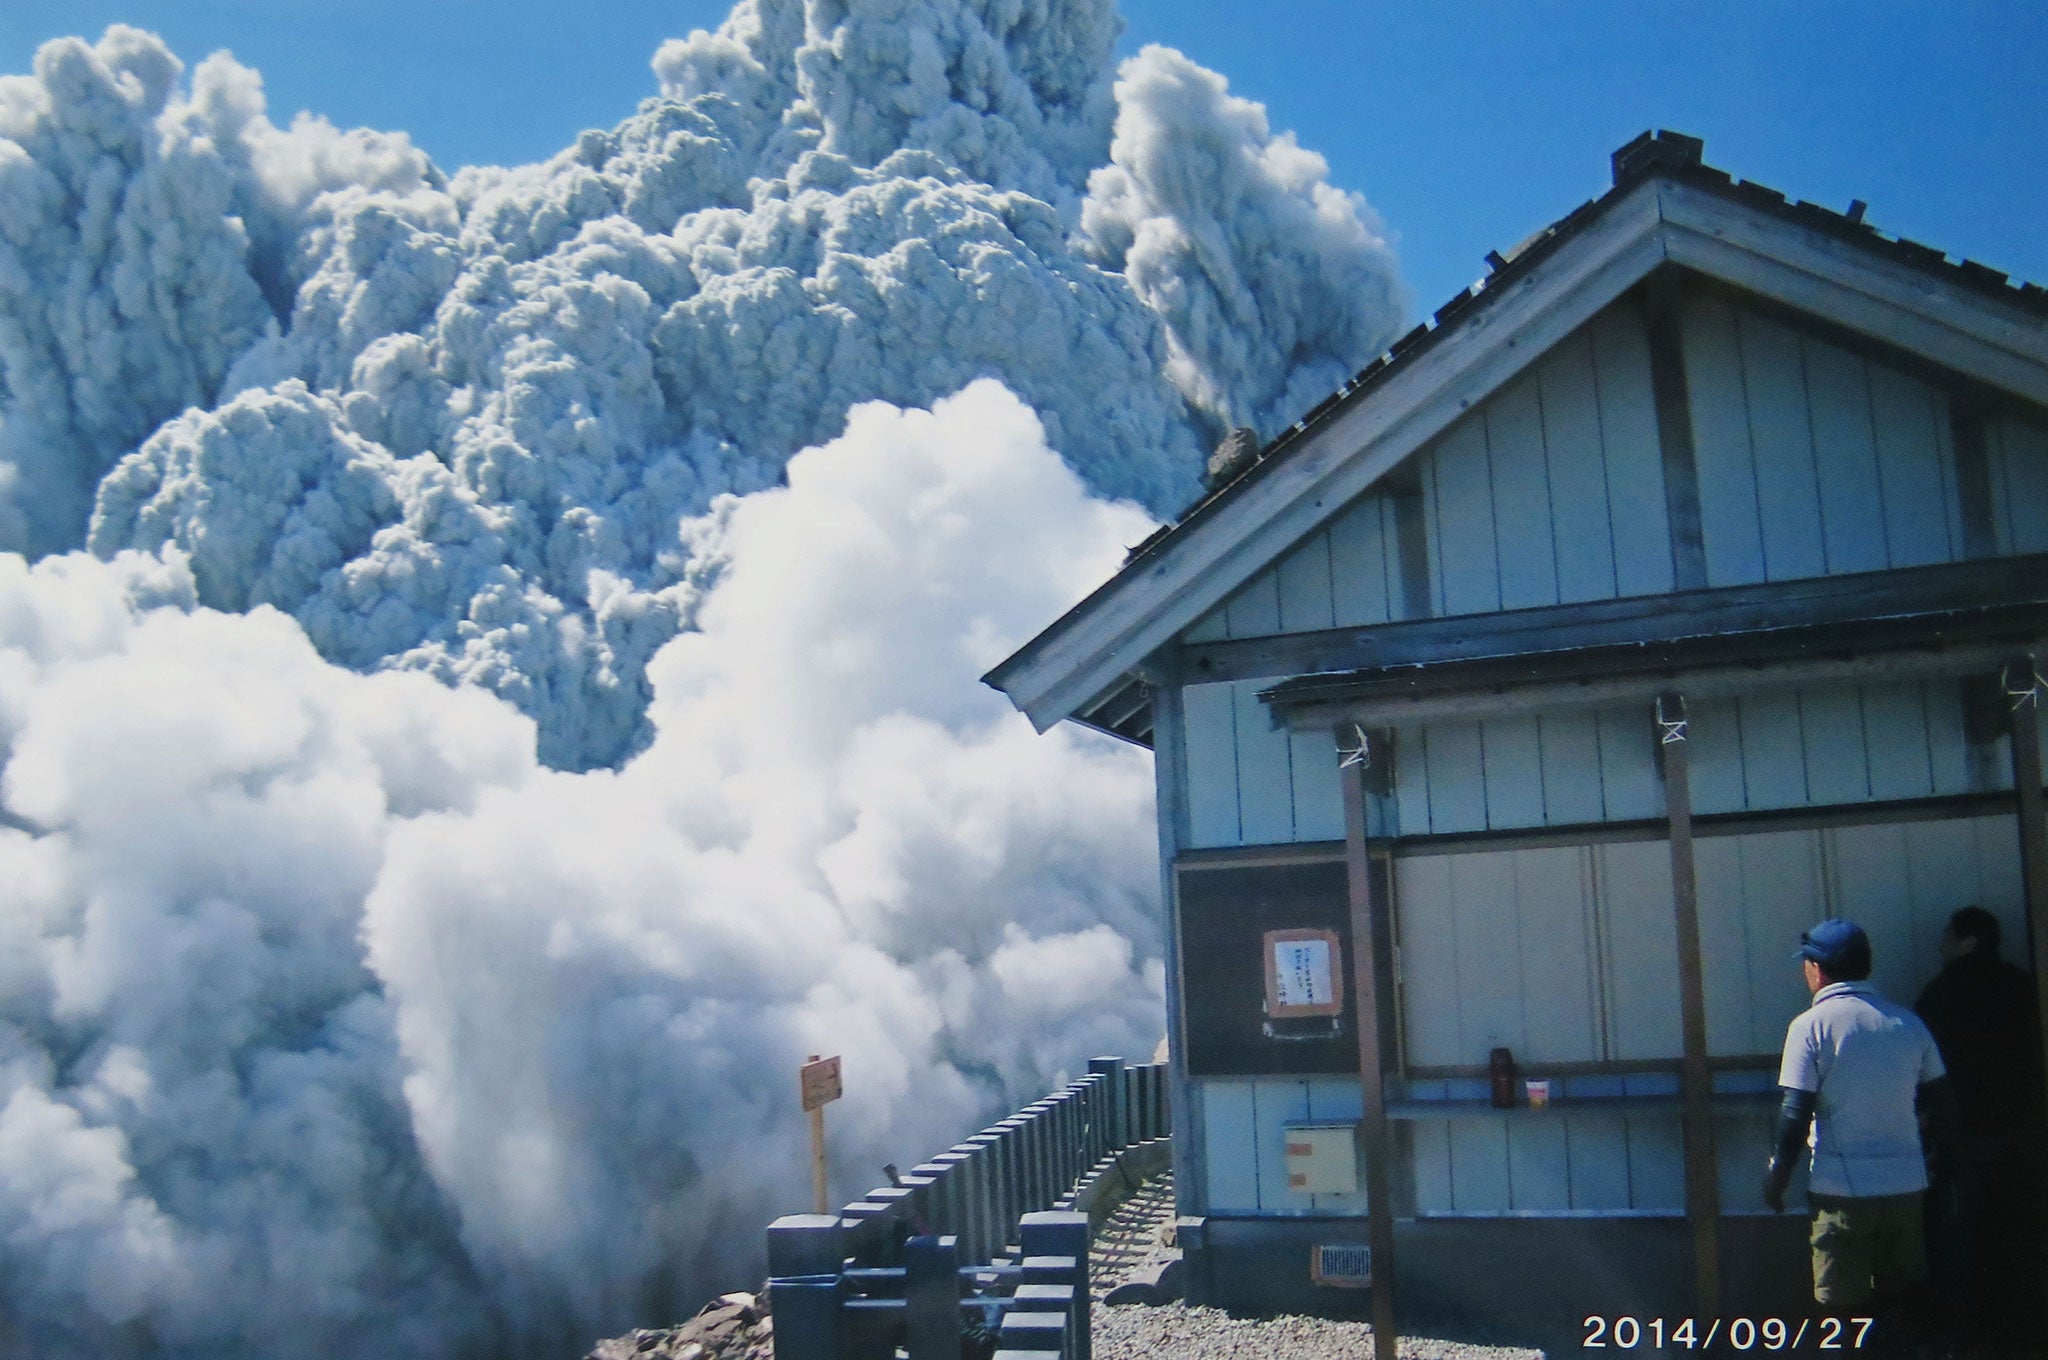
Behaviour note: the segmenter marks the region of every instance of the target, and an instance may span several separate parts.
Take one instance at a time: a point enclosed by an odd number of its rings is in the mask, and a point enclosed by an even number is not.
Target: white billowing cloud
[[[99,554],[205,541],[252,575],[238,586],[194,556],[205,604],[264,599],[298,618],[326,656],[357,668],[400,667],[489,688],[537,719],[545,761],[569,769],[614,764],[648,741],[646,658],[689,623],[699,584],[674,527],[722,493],[775,485],[795,451],[834,437],[859,401],[923,406],[980,377],[997,377],[1041,413],[1051,442],[1095,491],[1169,513],[1194,496],[1203,453],[1233,424],[1284,425],[1368,357],[1396,327],[1392,263],[1361,201],[1327,186],[1323,164],[1186,60],[1149,50],[1112,78],[1119,21],[1109,0],[744,0],[720,29],[665,43],[654,63],[663,94],[540,165],[438,172],[403,135],[269,122],[257,74],[216,53],[181,88],[181,66],[156,38],[128,29],[46,48],[35,76],[0,82],[0,544],[36,554],[86,542]],[[307,506],[250,505],[296,486]]]
[[[1173,50],[1150,44],[1123,65],[1116,87],[1118,115],[1109,164],[1093,173],[1082,226],[1098,257],[1121,274],[1167,328],[1171,344],[1170,378],[1192,405],[1226,428],[1250,425],[1269,437],[1306,412],[1397,336],[1404,300],[1391,252],[1365,200],[1329,185],[1327,163],[1288,134],[1271,135],[1263,106],[1230,95],[1225,80]]]
[[[182,67],[154,37],[117,25],[95,47],[73,38],[48,43],[38,52],[34,77],[0,77],[0,444],[1,546],[44,552],[76,544],[99,477],[119,454],[184,406],[211,403],[233,357],[260,335],[272,316],[245,266],[248,238],[233,210],[234,176],[207,139],[165,110]]]
[[[651,660],[653,743],[623,768],[574,775],[535,762],[530,722],[483,693],[401,672],[362,676],[323,661],[295,623],[266,606],[240,617],[194,606],[203,557],[0,560],[0,944],[0,1319],[0,1357],[559,1355],[753,1280],[762,1223],[807,1198],[792,1069],[810,1051],[844,1054],[848,1095],[831,1110],[837,1191],[848,1194],[1072,1075],[1091,1052],[1149,1053],[1162,1020],[1149,761],[1086,733],[1040,737],[975,676],[1117,563],[1151,522],[1133,506],[1092,500],[1022,402],[986,381],[923,410],[858,406],[841,438],[792,458],[785,486],[722,500],[686,537],[721,568],[686,632]],[[333,477],[360,451],[346,439],[308,439]],[[260,416],[276,431],[313,416],[288,392]]]

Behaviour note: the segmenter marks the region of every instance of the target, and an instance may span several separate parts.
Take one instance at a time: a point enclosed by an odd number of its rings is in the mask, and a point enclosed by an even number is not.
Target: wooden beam
[[[1835,624],[1989,606],[2048,601],[2048,553],[1710,590],[1691,590],[1449,618],[1424,618],[1363,628],[1340,628],[1263,638],[1193,644],[1181,649],[1188,680],[1198,683],[1308,675],[1491,658]]]
[[[2011,750],[2028,935],[2044,1049],[2048,1052],[2048,809],[2044,809],[2039,712],[2044,690],[2036,655],[2015,656],[2004,669],[2002,687],[2012,705]]]
[[[1651,274],[1642,289],[1652,391],[1657,421],[1675,585],[1682,590],[1706,587],[1707,579],[1696,459],[1681,333],[1681,278],[1669,265]]]
[[[1299,732],[1353,723],[1394,727],[1646,702],[1675,685],[1697,699],[1735,697],[1761,689],[1955,677],[1995,669],[2015,645],[2009,640],[1839,658],[1830,656],[1765,664],[1746,662],[1718,666],[1650,665],[1636,673],[1584,679],[1531,676],[1498,678],[1473,689],[1414,694],[1390,685],[1335,689],[1325,698],[1295,698],[1284,686],[1260,695],[1275,711],[1275,721]]]
[[[1714,1136],[1712,1070],[1709,1061],[1689,779],[1689,749],[1683,695],[1670,692],[1657,700],[1655,716],[1667,809],[1676,930],[1682,1038],[1681,1090],[1686,1213],[1691,1227],[1697,1315],[1710,1317],[1718,1310],[1720,1279],[1718,1169]]]
[[[1369,742],[1363,752],[1354,754],[1346,749],[1358,741],[1346,730],[1338,730],[1333,758],[1338,761],[1344,808],[1347,879],[1360,1076],[1363,1100],[1369,1244],[1372,1252],[1372,1321],[1375,1360],[1396,1360],[1397,1336],[1394,1315],[1394,1236],[1390,1164],[1393,1144],[1386,1106],[1380,1008],[1379,962],[1375,926],[1376,909],[1367,836],[1366,764],[1374,755]]]

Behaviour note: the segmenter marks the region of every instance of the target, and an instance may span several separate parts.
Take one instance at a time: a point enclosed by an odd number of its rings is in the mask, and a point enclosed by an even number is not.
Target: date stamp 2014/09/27
[[[1808,1349],[1820,1351],[1854,1351],[1862,1349],[1874,1320],[1867,1317],[1760,1318],[1742,1317],[1708,1319],[1589,1315],[1583,1320],[1582,1350],[1655,1351],[1663,1350],[1753,1352],[1781,1352]]]

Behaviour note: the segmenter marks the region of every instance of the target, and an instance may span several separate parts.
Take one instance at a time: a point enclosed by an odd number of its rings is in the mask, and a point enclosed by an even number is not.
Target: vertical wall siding
[[[1362,1119],[1362,1095],[1357,1079],[1276,1077],[1249,1079],[1211,1079],[1199,1083],[1210,1157],[1207,1178],[1207,1211],[1214,1214],[1251,1213],[1284,1216],[1362,1216],[1368,1211],[1361,1165],[1360,1192],[1347,1195],[1311,1195],[1288,1188],[1285,1167],[1285,1131],[1289,1125],[1320,1122],[1355,1122]]]
[[[1189,686],[1185,692],[1190,849],[1340,840],[1343,835],[1341,791],[1333,739],[1320,731],[1291,733],[1274,727],[1268,710],[1256,694],[1272,682],[1257,680]],[[1375,835],[1391,834],[1391,818],[1376,797],[1369,805],[1368,831]]]
[[[1692,704],[1690,729],[1694,807],[1701,814],[1884,801],[1995,790],[2010,786],[2009,762],[2001,749],[1985,748],[1975,760],[1965,739],[1960,691],[1952,680],[1895,685],[1847,686],[1763,692],[1743,699]],[[1664,810],[1647,707],[1426,725],[1396,733],[1396,835],[1415,836],[1660,818]]]
[[[1456,423],[1415,460],[1422,480],[1429,575],[1426,594],[1437,614],[1467,614],[1670,591],[1673,581],[1663,478],[1643,325],[1634,305],[1610,308]],[[1191,643],[1381,623],[1406,617],[1393,501],[1376,493],[1357,500],[1183,634]]]
[[[1725,586],[1955,561],[1962,556],[1962,534],[1947,397],[1916,379],[1736,307],[1716,295],[1689,297],[1681,320],[1709,584]]]
[[[1683,1213],[1683,1161],[1678,1120],[1669,1114],[1629,1116],[1610,1111],[1560,1111],[1540,1117],[1480,1117],[1415,1120],[1410,1126],[1415,1208],[1418,1216],[1483,1216],[1522,1213],[1561,1212],[1662,1215]]]
[[[1676,945],[1666,848],[1661,841],[1404,857],[1396,861],[1396,906],[1400,956],[1398,977],[1406,1061],[1422,1067],[1482,1064],[1493,1047],[1508,1047],[1527,1062],[1671,1058],[1678,1053]]]
[[[1992,422],[1987,429],[1987,448],[1993,503],[1993,528],[1996,551],[2001,555],[2016,555],[2048,551],[2048,426],[2008,418]]]

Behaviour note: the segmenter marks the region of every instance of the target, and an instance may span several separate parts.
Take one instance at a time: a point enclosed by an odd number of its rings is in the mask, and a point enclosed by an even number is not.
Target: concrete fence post
[[[905,1309],[909,1360],[956,1360],[961,1355],[960,1254],[956,1235],[912,1237],[905,1247]]]
[[[1100,1078],[1103,1127],[1102,1133],[1103,1147],[1096,1152],[1095,1161],[1110,1151],[1127,1146],[1131,1142],[1126,1125],[1123,1096],[1124,1082],[1124,1063],[1121,1057],[1106,1056],[1090,1059],[1088,1071]]]
[[[842,1315],[841,1272],[844,1260],[844,1230],[836,1216],[807,1214],[780,1217],[767,1228],[771,1306],[775,1320],[774,1347],[775,1360],[840,1360]]]
[[[1074,1263],[1065,1284],[1072,1290],[1068,1298],[1066,1353],[1074,1360],[1091,1360],[1091,1316],[1088,1274],[1089,1244],[1089,1219],[1086,1213],[1067,1211],[1045,1211],[1025,1215],[1019,1223],[1019,1243],[1023,1257],[1069,1257]],[[1012,1345],[1007,1329],[1002,1339],[1005,1348]]]

